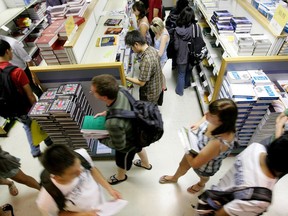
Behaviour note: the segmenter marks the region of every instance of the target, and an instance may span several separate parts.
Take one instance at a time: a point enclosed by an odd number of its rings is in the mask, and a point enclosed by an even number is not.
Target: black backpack
[[[170,38],[169,43],[166,50],[167,54],[167,56],[169,59],[173,58],[173,59],[177,57],[177,52],[175,51],[174,44],[175,38],[174,40],[174,35],[175,29],[177,25],[176,24],[176,20],[178,19],[179,15],[180,14],[176,14],[171,11],[166,20],[165,25],[166,28],[169,34]]]
[[[50,178],[50,174],[47,170],[43,170],[40,176],[41,184],[41,186],[45,188],[48,193],[49,193],[56,203],[58,207],[59,211],[64,210],[66,199],[62,192],[59,190],[51,180]],[[90,164],[83,156],[76,152],[75,152],[80,160],[81,161],[81,165],[86,169],[89,170],[92,168]]]
[[[11,78],[10,74],[13,70],[17,68],[16,66],[10,65],[1,70],[0,68],[0,116],[4,117],[5,118],[10,118],[27,114],[26,107],[27,107],[28,99],[26,103],[25,102],[25,96],[21,95],[18,91],[16,87]]]
[[[145,147],[159,140],[162,136],[164,132],[162,118],[161,114],[157,105],[151,102],[145,101],[137,100],[126,90],[120,87],[120,91],[127,97],[132,108],[131,112],[127,110],[112,109],[107,112],[106,119],[115,118],[122,118],[135,119],[134,124],[135,131],[136,137],[136,145],[139,147]]]
[[[202,194],[197,198],[199,198],[197,207],[196,208],[197,213],[202,216],[213,216],[215,212],[216,211],[220,209],[226,204],[230,202],[235,199],[248,201],[250,200],[254,200],[266,202],[271,203],[272,197],[272,192],[270,189],[262,187],[245,187],[247,188],[239,189],[235,189],[231,191],[225,191],[207,190]]]
[[[188,50],[189,48],[188,56],[188,61],[192,66],[197,65],[205,58],[207,57],[207,55],[208,51],[205,43],[202,37],[200,36],[201,32],[200,26],[196,24],[192,24],[192,40],[188,42]]]

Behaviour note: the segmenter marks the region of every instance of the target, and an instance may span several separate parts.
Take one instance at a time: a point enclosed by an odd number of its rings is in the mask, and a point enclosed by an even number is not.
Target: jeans
[[[192,70],[191,66],[188,65],[190,64],[179,64],[178,67],[178,74],[177,83],[175,91],[178,95],[182,96],[184,91],[184,88],[191,86],[191,82]]]
[[[34,156],[36,156],[40,154],[41,153],[40,148],[40,146],[34,146],[33,143],[32,136],[30,128],[30,124],[25,124],[23,121],[22,124],[23,122],[23,127],[26,133],[26,134],[28,141],[31,151],[31,154]]]

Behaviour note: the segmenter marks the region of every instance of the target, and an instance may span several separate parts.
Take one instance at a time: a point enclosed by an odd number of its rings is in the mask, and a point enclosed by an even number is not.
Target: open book
[[[198,138],[196,134],[190,129],[188,129],[184,127],[182,127],[182,128],[178,130],[178,134],[181,142],[184,148],[184,150],[186,153],[188,152],[194,155],[197,155],[199,152],[200,151],[198,145]]]

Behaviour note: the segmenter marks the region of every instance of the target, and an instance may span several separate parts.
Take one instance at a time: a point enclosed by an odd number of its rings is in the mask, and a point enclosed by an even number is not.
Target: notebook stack
[[[83,120],[85,115],[92,115],[92,110],[85,96],[81,85],[77,83],[70,83],[66,84],[62,84],[57,88],[51,88],[44,92],[39,101],[34,104],[30,111],[28,115],[33,119],[37,120],[37,121],[46,133],[50,136],[54,143],[66,144],[72,148],[86,148],[91,155],[91,152],[86,141],[83,137],[80,131]]]
[[[267,37],[266,35],[260,34],[251,34],[251,36],[253,39],[255,48],[253,54],[253,55],[258,56],[263,56],[267,55],[268,52],[271,46],[272,45],[270,41]]]
[[[219,34],[229,34],[234,32],[234,29],[231,23],[230,24],[230,20],[233,16],[229,11],[225,10],[216,10],[218,11],[214,11],[212,16],[211,19],[211,23],[213,23],[216,27],[218,31]]]
[[[253,38],[249,35],[251,34],[236,34],[235,32],[234,36],[235,48],[236,46],[237,54],[240,56],[251,56],[253,54],[254,48],[254,43]]]
[[[245,17],[232,17],[230,21],[233,27],[235,32],[238,33],[250,33],[252,26],[252,22]]]

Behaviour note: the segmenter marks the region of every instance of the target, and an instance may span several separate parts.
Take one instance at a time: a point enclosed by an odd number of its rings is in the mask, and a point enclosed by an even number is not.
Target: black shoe
[[[42,154],[42,152],[39,153],[35,155],[31,155],[34,157],[32,158],[37,158],[41,156]]]
[[[47,137],[44,141],[44,142],[47,146],[51,146],[53,143],[53,142],[50,137]]]
[[[2,206],[2,211],[7,212],[7,211],[11,211],[11,216],[14,216],[13,208],[12,205],[8,204],[6,204]]]

